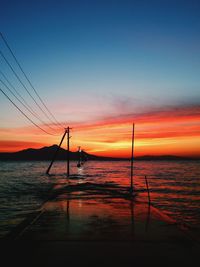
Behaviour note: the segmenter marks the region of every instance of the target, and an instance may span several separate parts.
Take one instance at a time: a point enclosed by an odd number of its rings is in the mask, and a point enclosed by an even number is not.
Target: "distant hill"
[[[46,160],[50,161],[54,155],[58,147],[57,145],[52,145],[52,146],[40,148],[41,149],[35,149],[29,148],[21,151],[9,153],[0,153],[0,160],[3,161],[7,160],[20,161],[37,160],[41,161],[42,160]],[[139,160],[190,160],[194,158],[185,157],[171,156],[172,155],[156,156],[148,155],[146,156],[137,157],[134,159]],[[84,160],[131,160],[128,158],[118,158],[106,157],[98,156],[87,153],[83,150],[81,153],[81,158]],[[57,160],[66,160],[67,158],[67,152],[65,149],[61,148],[60,149],[57,155]],[[79,152],[71,152],[70,150],[70,159],[73,160],[78,160],[80,155]]]
[[[0,153],[0,160],[12,160],[16,161],[27,160],[51,160],[55,153],[58,147],[57,145],[53,145],[49,147],[44,147],[39,149],[35,149],[29,148],[21,151],[9,153]],[[90,154],[87,153],[83,151],[81,153],[81,158],[84,160],[112,160],[113,158],[104,157],[100,157]],[[57,155],[56,159],[59,160],[66,160],[67,158],[67,150],[60,148]],[[78,160],[80,155],[79,152],[71,152],[70,150],[70,159],[73,160]]]

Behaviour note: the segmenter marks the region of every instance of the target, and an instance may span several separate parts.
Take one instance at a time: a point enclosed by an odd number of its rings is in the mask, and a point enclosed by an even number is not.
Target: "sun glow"
[[[78,146],[79,146],[86,151],[97,155],[119,157],[130,157],[132,127],[132,123],[135,122],[135,156],[146,155],[167,155],[200,156],[200,108],[186,110],[178,111],[174,112],[174,110],[154,113],[150,113],[148,117],[147,113],[135,116],[125,115],[114,118],[110,117],[94,122],[89,122],[86,124],[76,123],[72,124],[72,129],[71,133],[70,146],[72,150],[76,151]],[[38,130],[31,127],[26,128],[10,129],[6,131],[4,129],[0,129],[1,134],[0,149],[2,151],[15,151],[29,147],[37,148],[54,144],[59,144],[62,134],[59,137],[42,135]],[[62,147],[66,148],[66,143],[64,142]],[[15,140],[11,140],[15,134]],[[29,141],[33,139],[33,143]]]

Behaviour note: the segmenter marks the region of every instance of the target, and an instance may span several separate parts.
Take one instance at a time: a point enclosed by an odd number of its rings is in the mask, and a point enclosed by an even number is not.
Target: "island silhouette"
[[[19,161],[23,160],[27,161],[32,160],[39,160],[37,161],[46,160],[48,161],[53,159],[52,158],[56,151],[58,147],[57,145],[53,145],[48,147],[44,147],[37,149],[30,148],[16,152],[0,152],[0,160],[2,161],[6,161],[10,160]],[[200,158],[186,157],[177,156],[169,155],[153,156],[155,155],[143,155],[145,156],[141,156],[135,157],[135,160],[185,160],[200,159]],[[81,156],[83,160],[87,161],[88,160],[130,160],[130,158],[114,157],[107,157],[90,154],[82,150],[81,152]],[[66,160],[67,158],[67,150],[60,148],[57,155],[56,159],[59,160]],[[80,158],[80,152],[77,151],[75,152],[70,151],[70,160],[79,160]]]

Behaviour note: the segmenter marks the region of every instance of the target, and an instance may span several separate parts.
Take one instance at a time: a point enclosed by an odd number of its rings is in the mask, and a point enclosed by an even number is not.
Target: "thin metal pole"
[[[133,122],[132,137],[132,147],[131,162],[131,188],[130,186],[131,192],[133,192],[133,167],[134,153],[134,126],[135,126]]]
[[[70,172],[70,142],[69,142],[71,137],[70,134],[70,129],[73,129],[68,126],[66,129],[67,135],[67,175],[69,178]]]
[[[69,178],[70,172],[69,168],[70,156],[70,150],[69,152],[70,147],[69,143],[70,135],[70,129],[71,128],[67,127],[67,175]]]
[[[49,174],[49,172],[56,158],[58,152],[61,146],[67,132],[66,129],[61,140],[59,146],[58,146],[53,158],[46,172],[46,174]]]

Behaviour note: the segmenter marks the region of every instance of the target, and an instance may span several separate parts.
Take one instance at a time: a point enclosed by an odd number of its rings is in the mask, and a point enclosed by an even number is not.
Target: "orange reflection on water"
[[[100,196],[90,194],[83,198],[81,192],[76,192],[76,194],[64,194],[60,196],[54,201],[48,202],[45,206],[45,212],[52,214],[62,214],[59,217],[60,222],[56,226],[53,231],[57,232],[62,231],[63,238],[77,240],[84,239],[98,239],[121,239],[125,240],[134,239],[142,236],[146,236],[148,229],[148,225],[151,217],[158,220],[161,220],[161,216],[154,211],[151,212],[149,205],[146,203],[136,203],[133,201],[115,198],[108,198],[104,195]],[[61,220],[65,226],[65,228],[60,224]],[[55,220],[55,215],[53,217]]]
[[[144,176],[147,175],[150,191],[150,196],[152,203],[174,218],[179,221],[185,221],[190,225],[191,224],[199,225],[200,184],[199,182],[200,172],[199,161],[134,161],[134,173],[133,182],[136,189],[145,191],[139,195],[143,197],[143,201],[148,201],[145,181]],[[130,162],[126,161],[114,161],[104,162],[92,161],[84,164],[77,179],[72,179],[70,183],[82,183],[86,182],[101,183],[111,182],[121,186],[130,187]],[[65,170],[65,163],[59,163],[54,171],[60,173]],[[75,162],[71,164],[71,173],[75,175],[79,171],[76,166]],[[62,181],[64,182],[65,177]],[[59,184],[59,179],[57,181]]]

